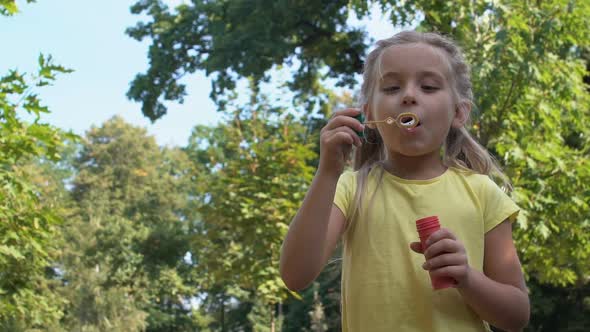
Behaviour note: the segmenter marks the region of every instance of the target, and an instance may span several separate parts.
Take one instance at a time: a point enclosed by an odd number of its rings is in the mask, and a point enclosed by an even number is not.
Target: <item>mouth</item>
[[[403,116],[400,120],[402,124],[402,125],[406,126],[410,126],[414,124],[414,121],[416,121],[413,117],[407,116]],[[418,122],[419,124],[419,121]]]
[[[418,120],[417,124],[412,123],[410,127],[405,128],[405,131],[408,133],[413,133],[418,130],[422,123],[419,121]]]
[[[403,113],[398,116],[397,121],[398,126],[404,129],[411,129],[421,125],[419,117],[416,114],[407,112]]]
[[[416,123],[412,121],[412,122],[404,124],[405,129],[409,131],[413,131],[418,130],[416,129],[422,125],[423,124],[419,121]]]

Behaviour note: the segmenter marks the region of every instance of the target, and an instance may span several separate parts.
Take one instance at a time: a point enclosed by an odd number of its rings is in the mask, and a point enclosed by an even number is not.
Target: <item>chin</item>
[[[426,155],[429,153],[425,153],[420,151],[415,151],[416,150],[412,151],[404,151],[398,153],[406,157],[421,157]]]
[[[439,154],[439,149],[434,149],[434,150],[430,148],[422,146],[405,146],[394,150],[396,151],[395,152],[395,153],[406,157],[421,157],[435,153]]]

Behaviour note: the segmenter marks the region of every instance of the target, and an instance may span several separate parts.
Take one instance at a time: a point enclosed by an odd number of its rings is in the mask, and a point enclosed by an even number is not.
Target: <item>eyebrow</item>
[[[421,77],[432,77],[444,80],[444,76],[440,73],[436,71],[425,70],[423,71],[418,72],[418,76]],[[393,78],[397,78],[401,76],[403,76],[404,75],[398,72],[394,72],[390,71],[382,75],[381,80],[383,80],[390,77]]]

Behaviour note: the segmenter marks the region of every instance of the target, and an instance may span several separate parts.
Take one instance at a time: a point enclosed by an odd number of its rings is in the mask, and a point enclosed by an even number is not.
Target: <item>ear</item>
[[[368,103],[366,103],[362,106],[362,110],[364,114],[366,121],[374,121],[372,113],[370,110],[370,107]],[[368,124],[366,125],[368,128],[375,129],[376,127],[376,125],[374,124]]]
[[[456,106],[454,115],[452,123],[452,127],[456,129],[458,129],[464,126],[468,119],[471,111],[471,104],[468,102],[459,102]]]

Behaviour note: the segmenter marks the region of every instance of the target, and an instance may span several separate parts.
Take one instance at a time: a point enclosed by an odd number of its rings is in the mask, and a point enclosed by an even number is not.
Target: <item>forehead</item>
[[[448,61],[442,50],[436,48],[422,43],[412,43],[414,44],[395,45],[388,48],[382,53],[380,64],[380,77],[382,78],[388,73],[394,73],[401,76],[409,76],[426,72],[430,72],[438,74],[444,78],[449,78],[449,66]]]

